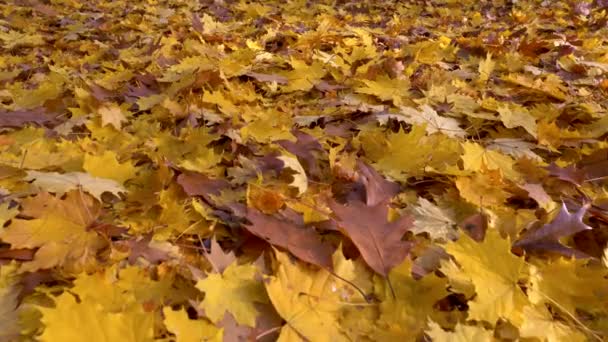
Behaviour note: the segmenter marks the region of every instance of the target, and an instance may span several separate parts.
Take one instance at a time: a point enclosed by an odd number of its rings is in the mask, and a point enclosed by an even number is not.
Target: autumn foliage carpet
[[[8,0],[0,3],[0,341],[358,341],[599,341],[608,339],[608,118],[608,1],[483,1],[461,0],[394,1],[322,1],[150,0],[146,1]]]

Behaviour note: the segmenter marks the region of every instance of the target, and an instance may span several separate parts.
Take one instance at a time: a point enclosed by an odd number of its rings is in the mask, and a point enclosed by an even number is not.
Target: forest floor
[[[608,1],[441,1],[217,1],[153,0],[143,1],[9,0],[0,4],[0,341],[362,341],[600,341],[608,339],[608,34]]]

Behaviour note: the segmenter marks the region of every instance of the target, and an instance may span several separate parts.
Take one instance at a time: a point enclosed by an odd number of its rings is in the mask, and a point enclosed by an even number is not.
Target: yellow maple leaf
[[[130,306],[119,312],[107,312],[98,302],[85,299],[76,300],[75,296],[66,291],[54,299],[56,306],[49,308],[39,307],[42,314],[41,320],[45,326],[42,334],[38,339],[43,342],[68,341],[79,341],[102,342],[119,341],[148,342],[153,341],[154,313],[144,311],[143,306],[139,305]]]
[[[608,303],[608,281],[606,277],[608,273],[603,267],[595,265],[587,265],[585,260],[570,260],[561,258],[547,264],[532,265],[529,283],[529,299],[536,304],[542,303],[553,304],[557,303],[561,309],[572,315],[578,309],[592,312],[600,310],[598,303]]]
[[[459,264],[463,271],[471,280],[474,285],[477,296],[469,304],[469,319],[488,321],[493,325],[499,318],[505,318],[517,325],[522,322],[522,311],[528,300],[518,284],[519,280],[523,275],[525,264],[524,259],[511,254],[511,245],[509,241],[502,238],[495,229],[489,229],[483,242],[479,243],[463,233],[458,241],[447,244],[445,248],[447,252],[453,256]]]
[[[118,162],[117,154],[113,151],[106,151],[99,155],[86,154],[84,157],[83,169],[93,176],[101,178],[114,180],[121,184],[130,179],[136,177],[136,169],[131,160],[121,163]]]
[[[73,172],[62,174],[54,172],[48,172],[28,171],[25,180],[32,181],[34,185],[46,191],[55,193],[60,196],[69,191],[76,190],[80,188],[84,190],[99,200],[101,200],[101,196],[105,191],[117,195],[126,191],[120,184],[113,180],[109,179],[94,177],[86,173],[78,172]]]
[[[559,342],[564,341],[579,342],[588,341],[585,335],[572,327],[554,319],[546,307],[541,305],[542,306],[527,306],[523,309],[524,321],[520,329],[520,334],[522,337],[533,338],[537,338],[543,341],[552,342]]]
[[[411,274],[412,262],[408,259],[389,272],[390,285],[384,278],[376,277],[376,288],[380,290],[380,296],[382,300],[379,305],[380,315],[377,323],[378,327],[377,338],[383,340],[415,341],[417,336],[421,334],[426,325],[426,318],[435,316],[434,304],[442,298],[448,295],[446,280],[431,273],[418,280],[414,279]]]
[[[203,320],[195,320],[189,319],[188,314],[183,308],[180,310],[175,311],[168,307],[163,307],[163,313],[165,318],[164,323],[168,331],[169,331],[176,335],[176,342],[199,342],[203,341],[218,342],[223,341],[223,329],[219,329],[211,324]]]
[[[104,241],[93,232],[87,231],[87,227],[96,219],[100,209],[99,203],[88,196],[76,191],[70,191],[63,200],[45,193],[39,194],[35,197],[27,199],[22,202],[22,214],[35,218],[30,220],[16,219],[4,230],[0,232],[0,237],[5,243],[10,243],[12,248],[38,248],[33,261],[22,263],[22,270],[29,271],[62,265],[67,269],[79,269],[95,262],[95,252],[105,245]]]
[[[464,170],[474,172],[478,172],[484,168],[484,166],[489,170],[499,170],[508,180],[517,180],[521,177],[518,172],[514,170],[514,166],[515,162],[512,158],[497,151],[492,150],[488,150],[479,144],[467,141],[462,144],[463,150],[464,152],[462,156],[463,166]]]
[[[99,108],[98,112],[101,117],[102,126],[110,125],[119,130],[122,128],[122,123],[128,120],[127,119],[120,106],[114,103],[109,103]]]
[[[299,60],[292,58],[290,63],[294,70],[290,72],[286,75],[288,79],[288,84],[282,87],[281,89],[286,92],[301,91],[307,91],[313,88],[325,75],[327,71],[325,69],[323,63],[316,61],[309,65],[304,61]]]
[[[204,279],[197,282],[196,287],[206,294],[201,306],[211,321],[216,322],[221,320],[226,312],[230,312],[239,323],[254,327],[256,324],[256,317],[258,313],[254,303],[266,303],[268,299],[261,281],[255,279],[258,272],[257,267],[251,264],[239,265],[235,262],[224,270],[222,274],[210,274]]]
[[[433,342],[468,342],[472,341],[479,342],[488,342],[495,341],[492,330],[487,330],[480,326],[471,326],[458,323],[456,325],[453,332],[443,330],[440,325],[435,322],[431,321],[429,323],[429,328],[426,332]]]
[[[409,79],[405,78],[390,78],[386,75],[382,75],[374,80],[362,79],[361,81],[365,86],[354,88],[356,92],[375,96],[382,101],[392,101],[396,107],[403,105],[403,98],[408,96],[410,85]]]
[[[499,106],[497,110],[504,125],[508,128],[522,127],[531,135],[536,139],[538,132],[536,120],[529,112],[526,108],[518,105],[510,104],[508,105],[503,105]]]
[[[338,313],[343,306],[342,302],[349,299],[353,296],[361,301],[361,295],[352,293],[352,289],[344,290],[347,285],[341,280],[331,275],[328,271],[321,269],[316,269],[292,259],[286,254],[276,251],[278,266],[275,275],[268,278],[266,282],[266,288],[273,305],[279,314],[286,322],[281,331],[279,341],[299,341],[303,339],[312,341],[327,342],[349,341],[345,333],[341,331]],[[345,260],[342,273],[348,278],[349,271],[352,275],[352,269]]]
[[[495,67],[496,63],[496,62],[492,60],[492,54],[488,53],[485,60],[481,60],[479,64],[478,69],[479,75],[480,73],[479,80],[482,82],[486,82],[489,78]]]
[[[16,83],[9,87],[16,109],[29,109],[41,106],[48,100],[52,100],[58,98],[64,91],[64,82],[61,76],[56,73],[51,72],[47,78],[39,84],[37,88],[33,89],[22,88],[20,83]]]
[[[376,162],[376,167],[385,174],[397,180],[405,180],[413,175],[423,174],[426,168],[431,168],[439,172],[449,165],[455,165],[460,157],[461,149],[458,142],[441,134],[426,135],[424,126],[414,126],[409,133],[401,132],[390,134],[386,139],[384,133],[373,131],[362,133],[360,139],[367,156]],[[415,145],[417,148],[408,148]]]

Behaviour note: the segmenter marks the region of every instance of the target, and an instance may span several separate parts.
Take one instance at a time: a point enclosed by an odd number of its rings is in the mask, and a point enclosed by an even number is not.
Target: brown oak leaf
[[[225,253],[217,241],[215,237],[211,240],[210,251],[205,253],[205,256],[212,266],[217,273],[221,273],[231,264],[237,260],[233,252]]]
[[[403,234],[413,226],[413,217],[405,215],[392,222],[387,222],[388,206],[388,201],[382,202],[371,207],[360,201],[349,202],[345,205],[332,201],[328,203],[337,218],[338,224],[342,229],[343,233],[351,239],[360,252],[366,263],[377,273],[386,277],[391,269],[403,261],[411,247],[411,242],[402,241]]]
[[[245,217],[252,223],[245,225],[245,228],[253,234],[265,240],[271,244],[286,249],[298,258],[304,261],[317,266],[328,269],[332,269],[333,265],[332,258],[333,248],[329,243],[322,241],[317,233],[310,228],[299,227],[293,223],[281,220],[273,216],[266,215],[255,209],[248,208]]]
[[[559,213],[551,222],[544,225],[538,229],[527,233],[519,240],[515,242],[513,246],[522,248],[529,251],[544,252],[551,252],[561,254],[566,256],[587,257],[586,254],[563,245],[559,240],[560,238],[570,236],[579,232],[592,229],[593,228],[585,224],[582,220],[590,205],[588,204],[583,205],[577,212],[571,214],[563,202]]]

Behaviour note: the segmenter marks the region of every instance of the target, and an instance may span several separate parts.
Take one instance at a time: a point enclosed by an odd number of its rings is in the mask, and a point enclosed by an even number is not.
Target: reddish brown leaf
[[[28,123],[35,123],[41,125],[46,123],[52,121],[52,117],[45,115],[45,108],[37,108],[35,109],[18,111],[4,112],[0,112],[0,127],[21,127]]]
[[[215,195],[220,195],[221,190],[229,186],[228,182],[224,180],[220,180],[212,179],[202,174],[194,172],[185,172],[178,176],[177,181],[189,196],[206,196],[210,194]]]
[[[299,259],[326,269],[332,269],[333,265],[332,260],[333,248],[329,243],[322,241],[317,233],[313,230],[309,228],[299,227],[292,223],[280,220],[272,216],[264,214],[255,209],[248,208],[246,218],[252,223],[244,227],[253,234],[265,240],[271,244],[286,249]]]
[[[149,245],[152,235],[148,234],[144,236],[139,238],[134,238],[125,242],[131,248],[131,252],[128,258],[129,263],[134,264],[140,256],[153,264],[169,259],[169,254],[165,251],[155,248]]]
[[[225,253],[219,244],[214,237],[211,241],[210,251],[207,253],[205,253],[205,256],[212,265],[214,269],[217,273],[221,273],[231,264],[236,260],[236,258],[233,252]]]
[[[285,77],[280,75],[272,74],[268,74],[253,72],[248,72],[246,75],[251,77],[261,82],[275,82],[279,84],[287,84],[289,80]]]
[[[487,218],[484,214],[480,213],[476,213],[468,217],[458,224],[472,239],[480,242],[484,240],[487,228]]]
[[[203,34],[202,33],[204,32],[204,28],[199,16],[195,13],[192,13],[192,26],[196,32]]]
[[[573,165],[567,166],[569,167],[563,168],[559,167],[553,163],[546,168],[549,172],[550,175],[556,177],[561,180],[572,183],[573,184],[578,185],[582,184],[586,177],[585,171],[578,169]]]
[[[597,151],[586,157],[578,164],[585,175],[587,180],[604,180],[608,178],[608,149],[602,149]]]
[[[582,220],[590,205],[587,204],[583,206],[574,214],[570,213],[563,202],[562,206],[557,216],[549,223],[536,230],[527,233],[519,240],[514,243],[514,247],[520,247],[529,251],[546,252],[551,252],[571,256],[584,257],[588,255],[572,249],[561,244],[559,238],[570,236],[579,232],[592,229],[593,228],[585,224]]]
[[[361,180],[366,190],[366,202],[368,206],[374,206],[388,200],[399,193],[400,188],[398,184],[387,180],[372,168],[363,162],[358,161],[358,167],[360,172]]]
[[[364,202],[354,201],[344,205],[332,201],[328,204],[336,216],[338,223],[345,233],[357,247],[366,263],[375,271],[383,276],[387,276],[390,270],[404,260],[411,246],[410,242],[402,241],[403,234],[413,226],[413,217],[405,215],[393,222],[387,222],[388,206],[386,201],[372,206],[367,206]]]
[[[302,162],[303,166],[308,173],[315,176],[320,177],[320,170],[317,162],[317,158],[313,151],[323,151],[321,144],[314,137],[294,129],[293,133],[296,137],[298,141],[294,142],[287,140],[280,140],[276,142],[291,153],[297,156]]]

